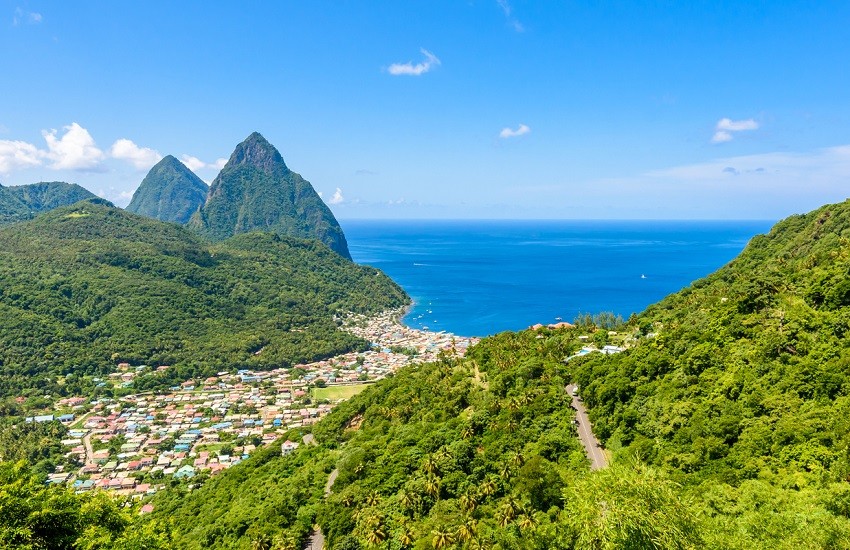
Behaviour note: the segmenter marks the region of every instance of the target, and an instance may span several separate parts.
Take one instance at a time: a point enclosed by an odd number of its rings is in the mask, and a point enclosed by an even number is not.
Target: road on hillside
[[[566,388],[567,393],[572,397],[572,405],[576,412],[576,419],[578,423],[578,434],[581,442],[591,463],[591,470],[598,470],[607,467],[607,458],[605,454],[593,433],[591,425],[585,408],[579,396],[573,396],[573,392],[578,387],[574,384],[570,384]]]

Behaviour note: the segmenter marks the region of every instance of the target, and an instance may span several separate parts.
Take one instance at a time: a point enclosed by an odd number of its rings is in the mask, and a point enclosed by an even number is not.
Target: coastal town
[[[344,320],[343,327],[371,343],[368,351],[350,353],[288,369],[224,372],[202,380],[187,380],[165,392],[132,394],[116,399],[67,398],[56,402],[56,414],[28,417],[27,422],[60,421],[69,428],[62,443],[67,449],[67,464],[80,465],[74,468],[58,467],[48,478],[48,483],[70,484],[79,492],[100,488],[131,497],[153,494],[169,479],[190,480],[198,476],[212,476],[246,459],[257,449],[291,435],[281,446],[281,453],[288,453],[311,439],[300,431],[329,413],[335,405],[407,365],[435,360],[442,354],[461,358],[478,339],[412,329],[401,324],[404,310],[393,310],[374,317],[352,316]],[[105,382],[117,387],[132,387],[133,379],[144,372],[170,369],[167,365],[153,367],[121,363]]]

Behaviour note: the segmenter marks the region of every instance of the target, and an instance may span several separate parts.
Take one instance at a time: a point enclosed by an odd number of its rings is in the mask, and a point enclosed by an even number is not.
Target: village
[[[246,459],[258,448],[276,442],[286,434],[312,424],[330,412],[336,404],[409,364],[433,361],[443,354],[460,357],[479,339],[411,329],[401,324],[402,310],[392,310],[375,317],[350,316],[343,325],[346,329],[370,342],[371,349],[285,369],[259,372],[246,370],[223,372],[203,380],[188,380],[164,393],[131,394],[118,399],[89,400],[82,397],[65,398],[56,404],[57,414],[29,417],[28,422],[60,421],[69,427],[66,440],[68,462],[82,465],[77,469],[60,467],[48,477],[48,483],[71,484],[78,493],[99,488],[130,497],[139,497],[157,492],[168,480],[186,480],[205,475],[212,476]],[[135,376],[151,367],[120,364],[107,382],[125,388],[131,386]],[[281,452],[287,454],[311,438],[290,436],[281,446]],[[163,365],[152,369],[163,370],[171,368]]]

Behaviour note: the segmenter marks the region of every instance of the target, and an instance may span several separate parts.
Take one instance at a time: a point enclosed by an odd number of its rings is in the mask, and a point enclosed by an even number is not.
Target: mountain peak
[[[209,188],[204,182],[180,161],[172,155],[168,155],[153,166],[135,192],[126,210],[163,221],[186,224],[194,212],[199,209],[206,199]]]
[[[268,231],[295,237],[319,240],[346,259],[351,258],[344,234],[333,214],[308,181],[287,167],[277,149],[260,134],[255,131],[236,147],[229,160],[212,183],[205,204],[192,216],[188,226],[215,240],[223,240],[237,234],[255,231]]]
[[[227,164],[232,166],[235,165],[249,165],[268,173],[278,170],[289,171],[279,151],[258,132],[254,132],[236,147]]]

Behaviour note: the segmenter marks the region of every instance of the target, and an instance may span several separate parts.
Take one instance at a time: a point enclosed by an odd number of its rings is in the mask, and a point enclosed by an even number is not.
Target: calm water
[[[354,261],[382,269],[408,292],[416,303],[405,321],[409,326],[475,336],[525,328],[535,323],[553,323],[558,317],[571,322],[579,312],[613,311],[625,317],[709,274],[735,257],[755,234],[767,232],[773,221],[697,221],[425,221],[349,220],[342,223]]]

